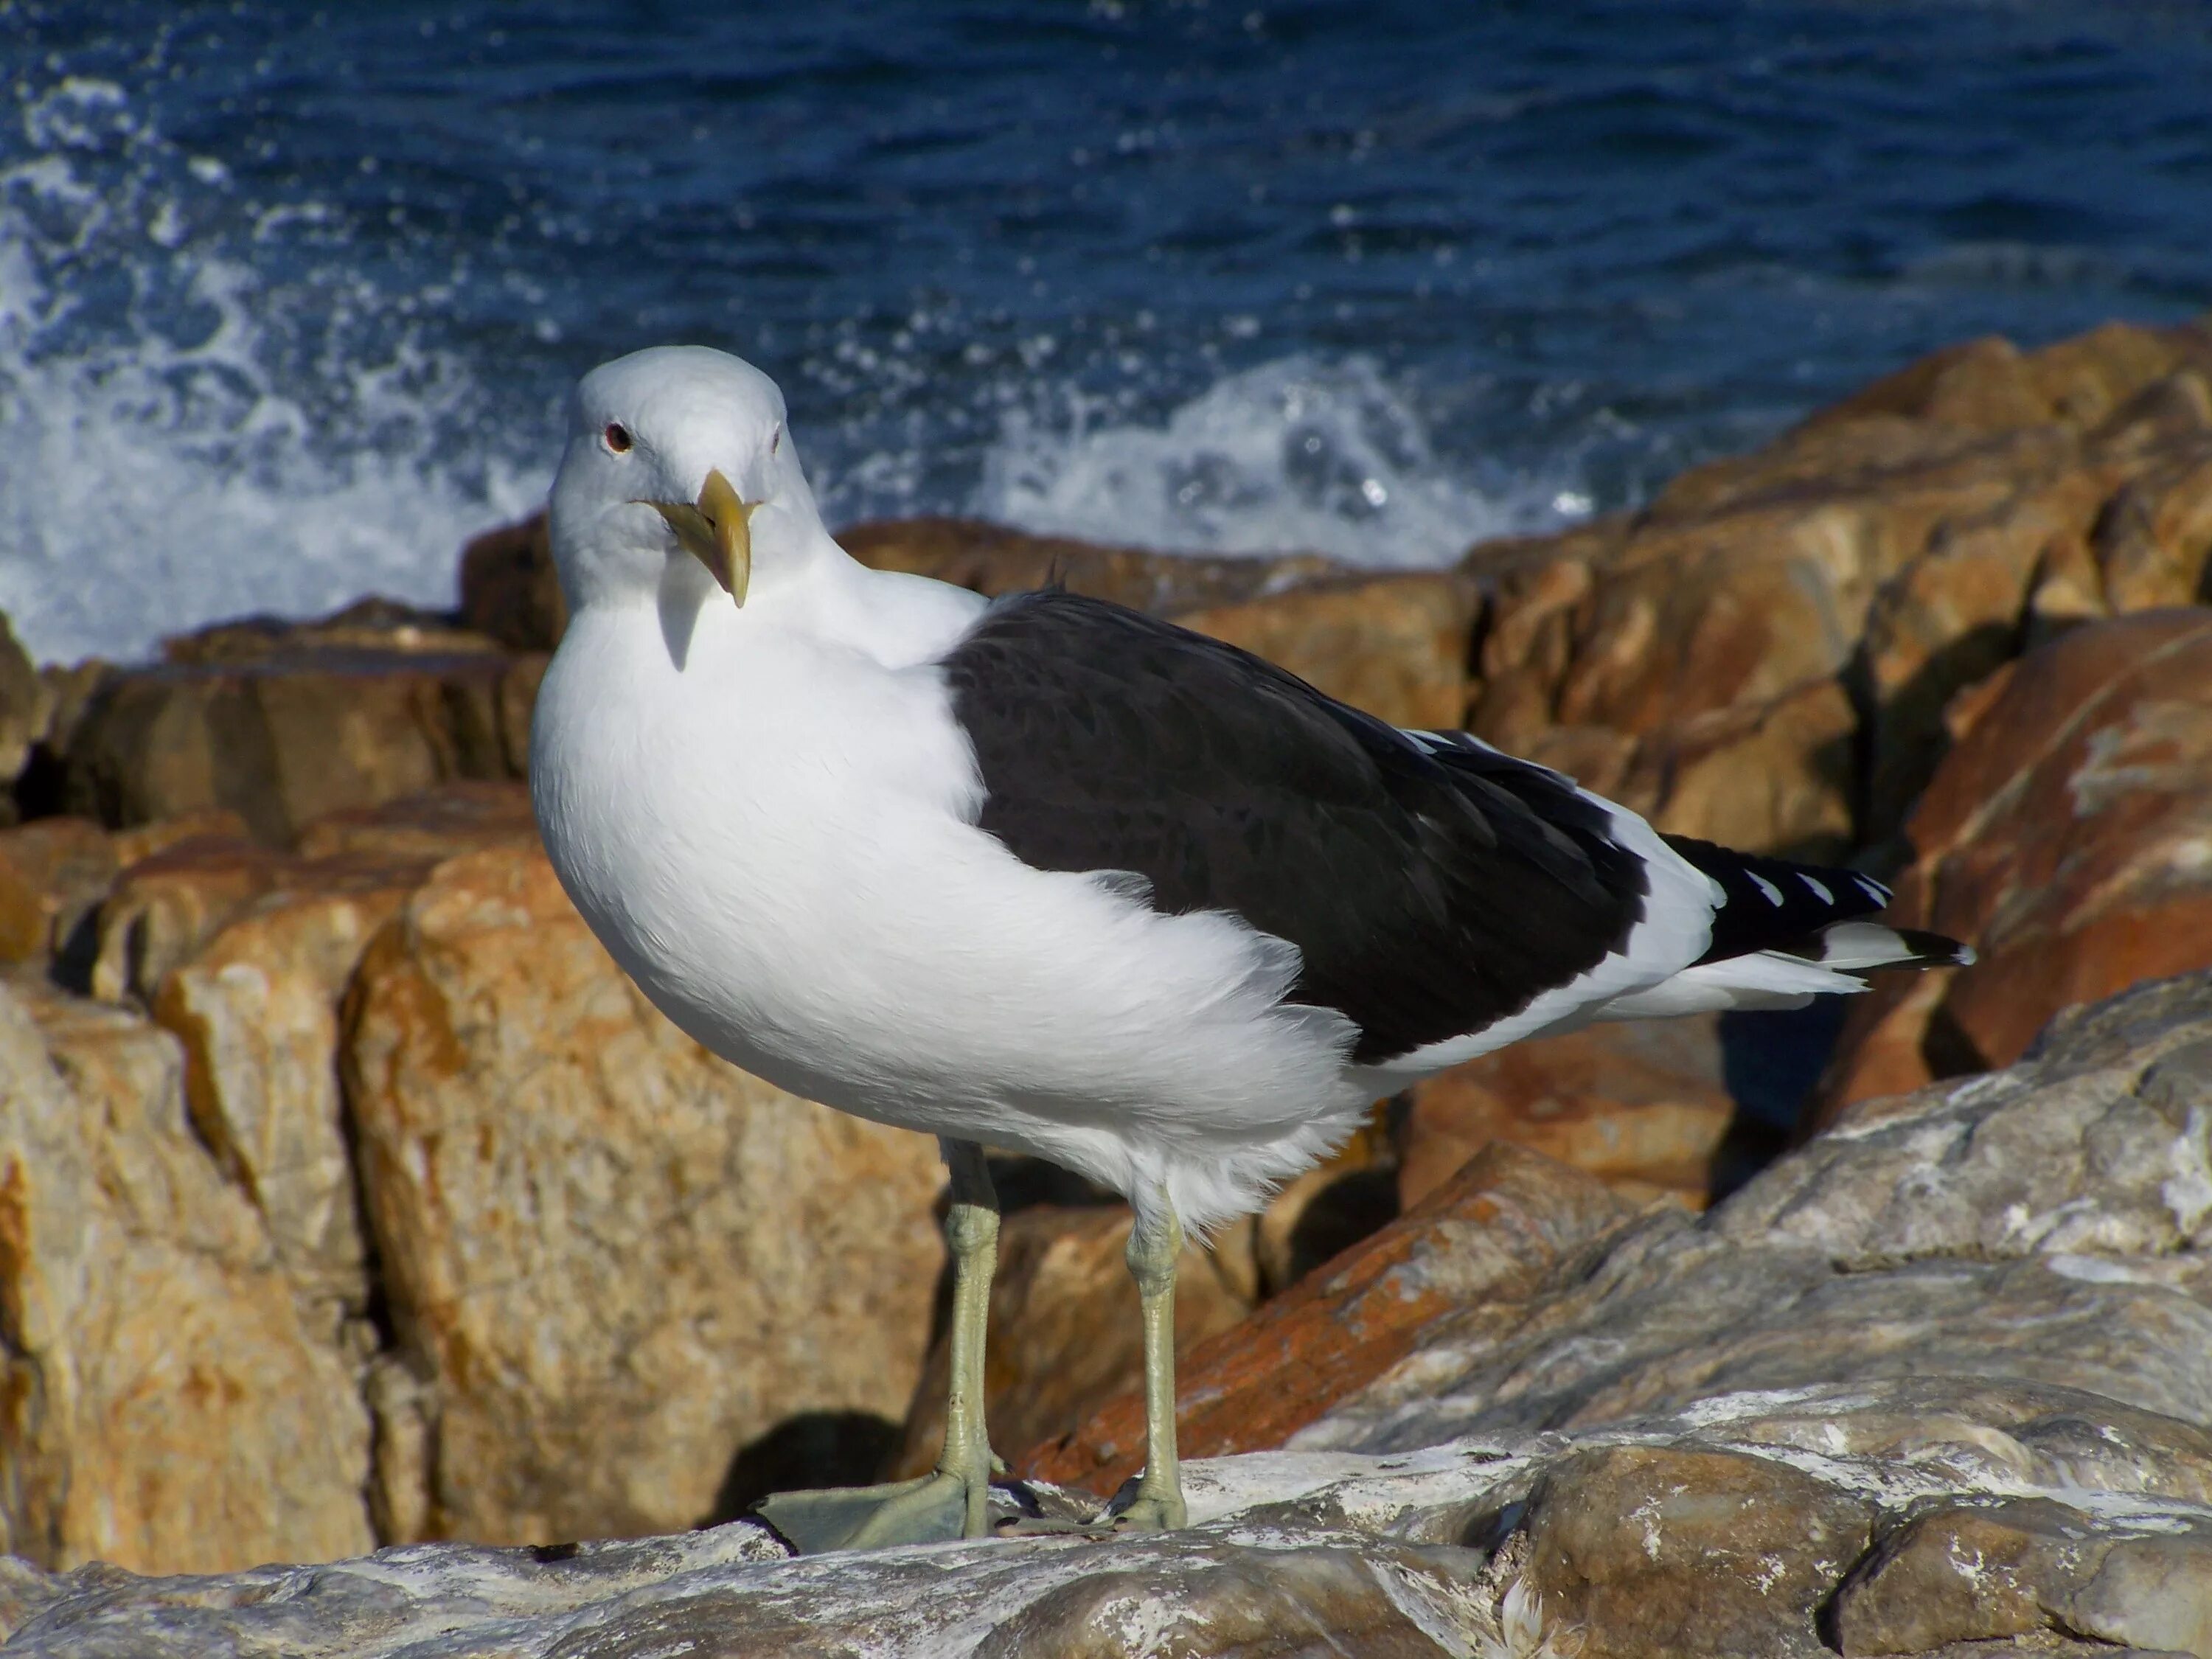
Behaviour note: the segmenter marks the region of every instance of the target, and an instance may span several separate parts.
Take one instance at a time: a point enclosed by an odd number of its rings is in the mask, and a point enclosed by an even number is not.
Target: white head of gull
[[[1056,589],[1000,599],[858,564],[823,527],[774,382],[747,363],[705,348],[656,348],[599,368],[578,386],[551,501],[551,544],[572,616],[535,710],[530,782],[547,849],[571,898],[618,963],[677,1024],[715,1053],[799,1096],[940,1137],[951,1172],[952,1362],[945,1449],[935,1474],[896,1486],[780,1494],[762,1512],[802,1550],[981,1535],[993,1528],[993,1462],[981,1412],[983,1329],[998,1225],[982,1146],[1041,1156],[1127,1195],[1136,1215],[1128,1255],[1145,1311],[1148,1432],[1146,1474],[1104,1525],[1181,1525],[1173,1424],[1172,1289],[1183,1233],[1241,1216],[1342,1142],[1379,1096],[1509,1042],[1599,1019],[1799,1003],[1814,993],[1861,990],[1865,969],[1961,961],[1959,946],[1869,921],[1888,895],[1869,879],[1661,836],[1633,814],[1460,732],[1401,732],[1242,652],[1132,611]]]

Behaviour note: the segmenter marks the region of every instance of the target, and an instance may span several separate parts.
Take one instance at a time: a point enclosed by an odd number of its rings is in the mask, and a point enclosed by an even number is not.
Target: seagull
[[[1602,1020],[1799,1005],[1815,994],[1863,990],[1868,969],[1965,963],[1963,946],[1872,921],[1890,894],[1869,876],[1754,856],[1656,830],[1635,813],[1459,732],[1401,731],[1253,655],[1139,611],[1053,587],[998,598],[856,562],[825,532],[772,379],[740,359],[703,347],[662,347],[602,365],[578,385],[550,505],[551,547],[571,616],[536,703],[528,775],[546,850],[568,896],[615,960],[674,1024],[714,1054],[799,1097],[939,1137],[950,1174],[945,1232],[954,1273],[946,1438],[934,1474],[901,1484],[777,1494],[759,1512],[801,1552],[990,1535],[994,1458],[983,1419],[984,1333],[1000,1220],[983,1147],[1041,1157],[1127,1195],[1134,1219],[1126,1256],[1142,1306],[1147,1462],[1100,1524],[1123,1530],[1185,1524],[1174,1428],[1173,1292],[1182,1239],[1249,1212],[1344,1141],[1377,1098],[1508,1042]]]

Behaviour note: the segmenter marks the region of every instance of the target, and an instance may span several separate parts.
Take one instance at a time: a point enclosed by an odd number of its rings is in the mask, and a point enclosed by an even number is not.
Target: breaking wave
[[[37,658],[143,657],[166,634],[243,612],[310,615],[373,591],[433,605],[452,603],[455,550],[466,535],[542,499],[544,470],[484,447],[486,398],[464,362],[427,343],[414,318],[441,302],[435,289],[395,300],[346,272],[343,228],[330,224],[326,259],[295,283],[267,285],[238,248],[319,216],[313,203],[263,207],[242,201],[223,163],[167,143],[113,82],[69,76],[23,106],[21,145],[0,168],[0,606]]]

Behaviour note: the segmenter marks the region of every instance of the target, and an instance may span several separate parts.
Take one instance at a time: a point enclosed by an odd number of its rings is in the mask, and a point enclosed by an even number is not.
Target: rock
[[[931,1291],[944,1256],[929,1207],[942,1179],[933,1144],[795,1100],[727,1066],[670,1027],[612,966],[567,902],[540,851],[495,846],[441,862],[373,939],[349,990],[340,1054],[358,1143],[358,1177],[398,1346],[377,1396],[400,1413],[379,1423],[387,1442],[420,1453],[379,1462],[377,1510],[398,1532],[503,1541],[667,1529],[707,1516],[735,1453],[776,1425],[809,1413],[902,1413],[924,1356]]]
[[[1557,1619],[1589,1631],[1586,1659],[1694,1652],[1820,1655],[1813,1618],[1838,1579],[1865,1550],[1875,1510],[1872,1503],[1778,1461],[1730,1449],[1617,1444],[1577,1452],[1547,1470],[1527,1500],[1524,1581]]]
[[[211,806],[235,810],[260,840],[284,846],[305,823],[337,810],[374,805],[455,778],[519,778],[526,758],[527,702],[507,691],[510,678],[527,675],[532,690],[543,664],[488,650],[408,652],[331,645],[119,672],[106,681],[79,721],[64,759],[64,797],[70,809],[112,825],[131,825]]]
[[[519,783],[460,781],[381,805],[334,812],[307,825],[299,836],[298,854],[310,860],[351,855],[372,860],[421,861],[426,865],[468,852],[535,843],[538,832],[527,788]]]
[[[33,664],[17,641],[5,614],[0,614],[0,806],[4,806],[9,798],[7,793],[28,764],[33,744],[44,736],[52,714],[52,701]]]
[[[1675,1409],[1732,1392],[1862,1387],[1892,1379],[1942,1379],[1960,1397],[1975,1387],[2075,1390],[2099,1397],[2107,1426],[2162,1413],[2189,1453],[2172,1452],[2174,1471],[2196,1468],[2181,1495],[2200,1496],[2212,1406],[2199,1381],[2212,1365],[2212,1192],[2203,1103],[2212,1098],[2212,980],[2202,975],[2155,984],[2056,1024],[2036,1058],[1962,1088],[1941,1085],[1875,1103],[1763,1172],[1700,1220],[1655,1210],[1626,1226],[1583,1273],[1558,1283],[1506,1325],[1496,1305],[1476,1305],[1425,1330],[1418,1352],[1320,1415],[1294,1443],[1377,1450],[1425,1445],[1473,1431],[1583,1425]]]
[[[1989,1504],[1949,1505],[1915,1516],[1886,1538],[1837,1593],[1832,1623],[1846,1656],[1918,1653],[1949,1644],[2065,1631],[2192,1653],[2212,1651],[2212,1527],[2171,1533],[2162,1516],[2131,1528],[2124,1514],[2103,1519],[2051,1498],[2033,1498]]]
[[[88,982],[92,994],[103,1000],[151,1003],[164,979],[261,896],[275,889],[298,861],[240,832],[189,837],[139,862],[117,880],[97,911],[95,950]]]
[[[0,834],[0,961],[20,963],[67,957],[92,946],[97,932],[90,926],[119,874],[183,842],[204,836],[243,834],[243,823],[234,814],[218,811],[188,815],[112,835],[86,819],[64,817],[44,818]],[[74,973],[79,965],[71,960],[64,969]]]
[[[2212,516],[2212,325],[2161,331],[2111,328],[2029,355],[1990,340],[1937,354],[1820,414],[1758,453],[1693,469],[1672,483],[1646,510],[1553,537],[1477,546],[1462,563],[1490,594],[1470,719],[1473,731],[1515,753],[1540,749],[1562,726],[1590,734],[1565,742],[1642,783],[1640,806],[1661,807],[1660,765],[1648,750],[1666,734],[1781,700],[1794,688],[1840,681],[1856,705],[1850,722],[1829,716],[1791,752],[1784,730],[1756,762],[1820,783],[1808,801],[1814,835],[1869,840],[1891,835],[1942,752],[1944,702],[2049,632],[2081,619],[2189,601],[2203,592]],[[1779,845],[1754,815],[1745,845]]]
[[[492,529],[471,539],[463,549],[459,569],[459,614],[465,624],[514,651],[550,653],[557,647],[568,621],[567,605],[550,555],[545,513],[542,510],[518,522]]]
[[[1914,854],[1887,916],[1907,926],[1932,927],[1974,944],[1983,960],[1971,971],[1882,984],[1856,1005],[1821,1094],[1816,1121],[1827,1121],[1848,1102],[2015,1060],[2039,1027],[2065,1006],[2108,995],[2129,984],[2212,964],[2212,866],[2203,851],[2212,836],[2212,611],[2148,612],[2079,628],[2040,647],[1956,712],[1958,737],[1907,830]]]
[[[211,1571],[284,1557],[358,1553],[373,1542],[362,1491],[368,1469],[368,1425],[346,1353],[355,1334],[304,1318],[257,1213],[195,1137],[186,1110],[185,1058],[174,1039],[136,1013],[46,992],[0,988],[0,1546],[50,1567],[98,1561],[158,1571]]]
[[[1401,1222],[1194,1352],[1182,1401],[1187,1443],[1218,1441],[1229,1414],[1293,1446],[1186,1463],[1193,1526],[1170,1534],[991,1540],[793,1560],[753,1522],[650,1540],[512,1549],[431,1544],[313,1568],[263,1567],[220,1578],[142,1578],[102,1568],[0,1583],[15,1651],[32,1656],[270,1654],[429,1659],[811,1651],[1227,1655],[1278,1650],[1599,1659],[1680,1654],[2203,1654],[2212,1560],[2212,973],[2146,988],[2056,1024],[2033,1058],[1990,1079],[1872,1105],[1698,1219],[1665,1207],[1635,1215],[1593,1181],[1520,1149],[1496,1146]],[[1094,1514],[1098,1498],[1044,1485],[997,1495],[995,1513]],[[1097,1431],[1053,1454],[1105,1489],[1116,1454]]]
[[[1817,1656],[1816,1611],[1861,1560],[1869,1531],[1905,1523],[1919,1492],[1940,1510],[2021,1499],[2032,1480],[1905,1460],[1816,1457],[1773,1442],[1756,1401],[1698,1419],[1662,1419],[1582,1436],[1491,1436],[1399,1455],[1258,1454],[1185,1465],[1194,1526],[1176,1533],[1086,1540],[988,1541],[787,1560],[773,1535],[752,1522],[652,1540],[504,1549],[434,1544],[313,1568],[265,1567],[220,1578],[141,1579],[101,1569],[24,1583],[13,1650],[37,1659],[283,1654],[289,1659],[518,1659],[845,1651],[945,1655],[1228,1656],[1267,1651],[1538,1659],[1702,1653]],[[2100,1494],[2094,1522],[2109,1560],[2145,1562],[2144,1545],[2168,1547],[2102,1595],[2135,1592],[2122,1614],[2077,1595],[2069,1613],[2129,1644],[2187,1633],[2198,1586],[2159,1567],[2191,1565],[2187,1551],[2212,1511],[2191,1501],[2147,1498],[2119,1510]],[[2018,1648],[1978,1646],[1971,1653],[2142,1655],[2144,1649],[2039,1639]]]
[[[1343,572],[1343,568],[1319,555],[1293,554],[1273,557],[1196,556],[1106,546],[1066,538],[1035,535],[974,520],[924,517],[853,525],[839,532],[836,538],[855,559],[875,568],[921,574],[992,596],[1054,585],[1163,616],[1243,603]]]
[[[271,872],[271,885],[145,989],[155,1019],[181,1041],[186,1062],[187,1097],[193,1127],[222,1169],[258,1210],[277,1258],[301,1296],[358,1314],[369,1302],[365,1244],[336,1060],[340,1045],[340,1006],[370,940],[427,875],[427,861],[341,852],[321,859],[289,860]]]
[[[1243,603],[1180,612],[1176,619],[1184,625],[1248,650],[1296,673],[1330,695],[1403,726],[1455,729],[1463,723],[1476,593],[1471,582],[1454,574],[1423,573],[1317,582]]]
[[[1060,1434],[1141,1382],[1142,1350],[1137,1295],[1122,1259],[1131,1224],[1127,1208],[1116,1205],[1073,1209],[1041,1206],[1016,1211],[1003,1219],[987,1352],[986,1411],[995,1444],[1020,1449]],[[1194,1243],[1186,1246],[1177,1288],[1176,1322],[1178,1354],[1235,1323],[1250,1310],[1251,1301],[1216,1270],[1209,1253]],[[888,1480],[927,1473],[934,1467],[942,1444],[949,1347],[942,1334],[932,1347],[907,1419],[902,1446],[884,1473]]]
[[[162,641],[162,659],[171,664],[203,666],[232,665],[309,655],[327,650],[386,655],[442,656],[495,653],[501,642],[453,617],[372,595],[325,617],[301,621],[262,615],[216,623],[186,635],[170,636]]]
[[[2032,594],[2042,573],[2084,543],[2112,482],[2095,469],[2068,471],[2039,489],[2026,491],[1982,514],[1938,526],[1922,554],[1881,586],[1869,611],[1857,663],[1863,689],[1875,711],[1870,733],[1868,836],[1871,840],[1893,834],[1932,774],[1947,744],[1942,712],[1956,693],[1995,672],[2018,653]]]
[[[1531,1040],[1462,1065],[1415,1086],[1400,1127],[1400,1200],[1408,1210],[1447,1181],[1485,1146],[1497,1140],[1524,1146],[1597,1176],[1633,1203],[1668,1195],[1701,1208],[1710,1188],[1713,1161],[1736,1109],[1724,1082],[1717,1017],[1600,1024],[1566,1035]]]
[[[1185,1455],[1201,1456],[1277,1444],[1419,1350],[1431,1325],[1467,1303],[1513,1300],[1528,1294],[1553,1265],[1621,1222],[1629,1210],[1593,1179],[1507,1144],[1495,1142],[1406,1216],[1273,1299],[1246,1322],[1198,1346],[1178,1373],[1178,1418]],[[1037,1446],[1018,1465],[1029,1475],[1109,1493],[1142,1464],[1143,1417],[1139,1401],[1126,1395],[1065,1437]]]
[[[18,963],[49,956],[97,908],[118,871],[118,856],[108,835],[94,823],[80,818],[58,817],[0,831],[0,960]]]

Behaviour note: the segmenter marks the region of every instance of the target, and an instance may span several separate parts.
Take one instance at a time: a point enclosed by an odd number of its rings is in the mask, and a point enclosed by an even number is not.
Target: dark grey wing
[[[1299,947],[1304,958],[1294,1000],[1340,1010],[1360,1030],[1353,1057],[1370,1064],[1487,1026],[1549,989],[1572,982],[1619,948],[1644,915],[1649,884],[1641,858],[1612,839],[1610,815],[1556,775],[1486,750],[1431,748],[1243,651],[1106,602],[1052,590],[1014,596],[994,605],[943,661],[956,716],[973,743],[985,792],[979,823],[1031,866],[1067,872],[1132,871],[1146,878],[1158,911],[1227,910]]]

